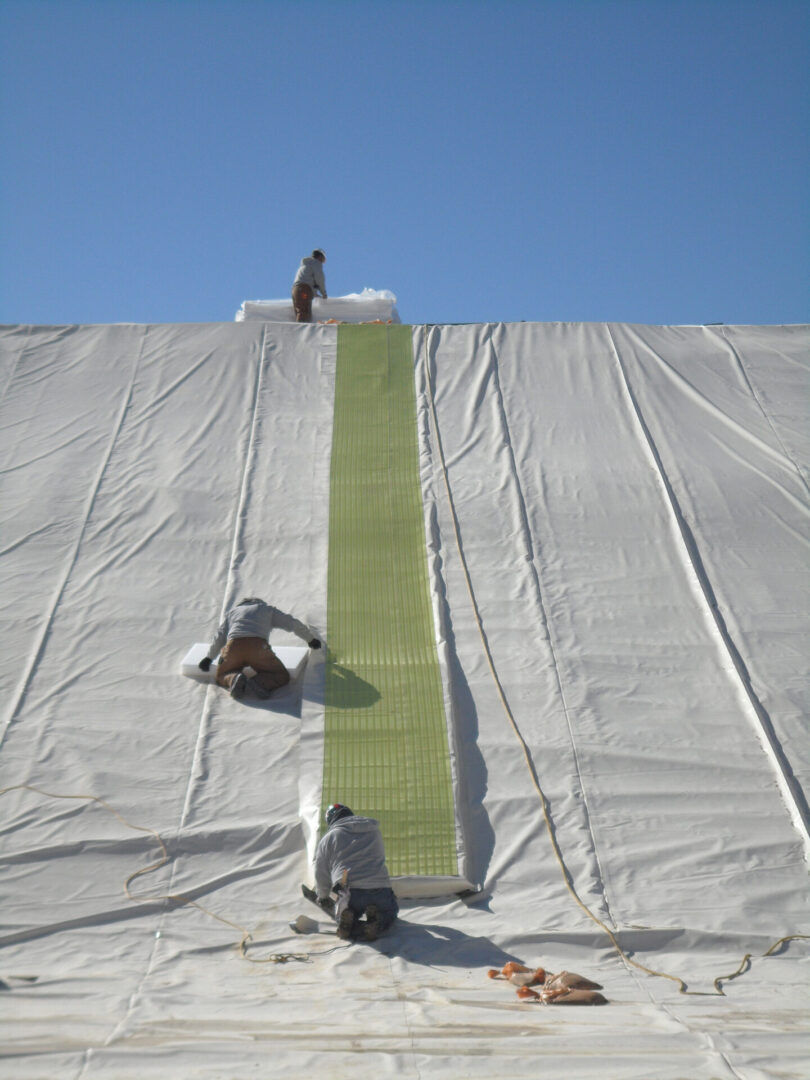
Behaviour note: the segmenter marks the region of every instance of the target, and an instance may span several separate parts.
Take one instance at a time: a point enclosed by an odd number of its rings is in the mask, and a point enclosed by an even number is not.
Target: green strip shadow
[[[389,871],[396,876],[456,875],[458,871],[449,747],[429,585],[419,463],[412,335],[410,326],[339,326],[330,486],[326,691],[323,792],[324,807],[335,800],[381,822]]]

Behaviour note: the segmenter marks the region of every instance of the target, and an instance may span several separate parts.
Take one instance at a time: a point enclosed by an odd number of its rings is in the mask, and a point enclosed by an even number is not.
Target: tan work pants
[[[234,679],[244,667],[251,666],[257,673],[254,680],[265,690],[272,691],[286,685],[290,680],[289,673],[267,642],[261,637],[247,637],[228,640],[222,651],[216,678],[217,683],[229,690]]]
[[[312,309],[313,291],[311,287],[303,283],[296,283],[292,289],[292,297],[296,318],[296,322],[312,322]]]

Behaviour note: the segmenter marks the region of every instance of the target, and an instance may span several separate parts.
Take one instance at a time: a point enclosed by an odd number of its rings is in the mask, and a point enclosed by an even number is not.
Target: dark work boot
[[[346,908],[341,914],[336,932],[338,937],[344,940],[353,940],[354,932],[355,917],[354,913],[350,908]]]
[[[376,905],[371,904],[366,907],[365,911],[366,921],[363,928],[364,932],[364,939],[367,941],[373,941],[378,938],[380,931],[378,911]]]
[[[261,700],[266,700],[271,696],[271,692],[261,685],[255,677],[247,678],[247,685],[254,695]]]
[[[231,682],[229,690],[230,696],[235,699],[240,699],[244,696],[247,686],[247,678],[241,671]]]

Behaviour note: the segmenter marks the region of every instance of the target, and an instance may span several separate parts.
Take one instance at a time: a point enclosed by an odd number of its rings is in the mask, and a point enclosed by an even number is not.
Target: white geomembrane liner
[[[0,495],[2,499],[0,775],[3,845],[0,883],[1,1077],[103,1079],[244,1076],[538,1077],[768,1080],[807,1075],[808,941],[777,939],[807,932],[808,642],[810,328],[517,324],[413,328],[427,549],[457,791],[460,854],[479,897],[405,900],[396,930],[368,947],[290,928],[301,914],[330,926],[300,895],[320,794],[324,651],[310,653],[301,678],[265,703],[243,704],[177,676],[184,650],[241,594],[261,595],[327,639],[326,608],[329,471],[336,329],[257,320],[222,325],[0,327]],[[592,1011],[527,1005],[485,972],[510,960],[581,972],[601,983],[610,1005]],[[677,983],[628,966],[571,896],[550,842],[531,768],[543,790],[571,886],[635,960],[708,996],[682,996]],[[733,973],[748,952],[750,964],[716,996],[713,979]],[[247,961],[237,947],[248,930]]]

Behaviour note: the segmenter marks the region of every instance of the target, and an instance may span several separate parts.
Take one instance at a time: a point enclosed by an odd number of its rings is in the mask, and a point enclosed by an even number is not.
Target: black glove
[[[314,638],[309,641],[308,645],[312,649],[321,649],[321,644],[320,639]]]
[[[208,672],[211,666],[212,659],[206,656],[199,662],[198,666],[200,670],[204,672]]]

